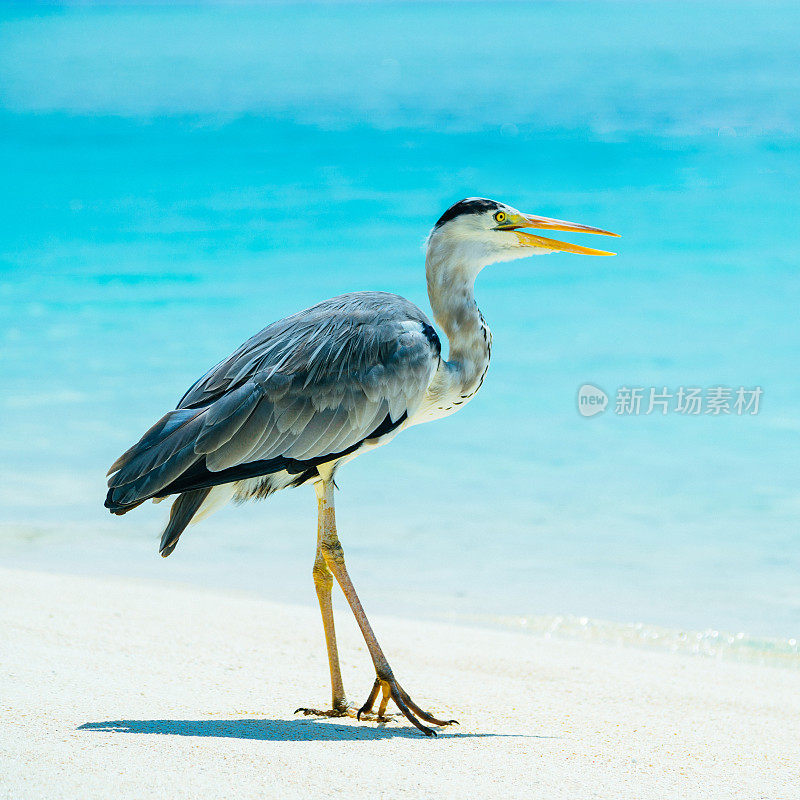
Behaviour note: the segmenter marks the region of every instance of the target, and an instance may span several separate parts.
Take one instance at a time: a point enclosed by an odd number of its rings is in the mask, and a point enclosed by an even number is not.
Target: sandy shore
[[[429,740],[402,719],[385,725],[294,717],[295,707],[329,701],[321,627],[316,610],[151,583],[0,570],[0,706],[0,796],[7,798],[137,798],[308,797],[635,798],[797,798],[800,743],[800,673],[791,670],[595,644],[546,640],[535,636],[385,618],[373,620],[398,677],[418,703],[462,723]],[[343,676],[352,699],[362,700],[373,681],[370,662],[353,623],[339,612]]]

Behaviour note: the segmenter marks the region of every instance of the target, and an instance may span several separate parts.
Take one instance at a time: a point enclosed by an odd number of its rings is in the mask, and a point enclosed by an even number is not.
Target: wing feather
[[[222,447],[237,433],[250,417],[255,407],[263,397],[263,392],[258,385],[246,384],[230,394],[222,398],[209,408],[204,417],[203,427],[195,442],[194,451],[199,454],[210,453]]]
[[[405,299],[386,293],[360,292],[334,298],[267,327],[193,385],[182,398],[177,409],[162,419],[132,448],[114,463],[108,502],[132,504],[150,496],[169,494],[170,483],[184,475],[181,485],[184,490],[204,458],[205,470],[219,472],[255,462],[279,463],[282,459],[320,463],[328,455],[335,455],[360,444],[388,421],[395,424],[413,413],[422,401],[439,359],[438,339],[423,312]]]

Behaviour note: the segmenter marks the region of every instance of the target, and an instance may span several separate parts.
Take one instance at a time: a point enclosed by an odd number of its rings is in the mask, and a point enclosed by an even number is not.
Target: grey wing
[[[334,298],[272,325],[256,335],[194,385],[177,406],[113,465],[106,505],[112,509],[128,507],[145,499],[288,468],[296,473],[351,449],[380,432],[391,430],[419,407],[439,359],[439,341],[425,315],[412,303],[392,294],[364,292]]]

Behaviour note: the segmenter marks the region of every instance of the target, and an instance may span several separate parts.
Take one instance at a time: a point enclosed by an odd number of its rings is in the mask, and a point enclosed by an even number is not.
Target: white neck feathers
[[[479,389],[488,366],[491,352],[491,333],[474,299],[474,281],[481,270],[490,260],[489,254],[473,242],[454,243],[434,232],[429,239],[426,260],[426,273],[429,299],[435,320],[447,336],[449,344],[448,360],[445,364],[451,390],[467,400]]]

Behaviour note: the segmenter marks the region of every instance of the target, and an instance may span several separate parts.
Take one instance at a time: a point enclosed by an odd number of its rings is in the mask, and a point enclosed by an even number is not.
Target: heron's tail
[[[210,492],[211,488],[203,488],[188,491],[179,495],[172,505],[169,521],[162,535],[159,550],[162,557],[167,557],[173,552],[181,535],[199,509]]]
[[[177,409],[168,413],[145,433],[139,441],[116,460],[109,470],[109,488],[104,506],[115,514],[123,514],[150,498],[177,493],[173,491],[162,492],[176,478],[196,463],[201,456],[194,452],[194,444],[203,424],[204,409]]]

